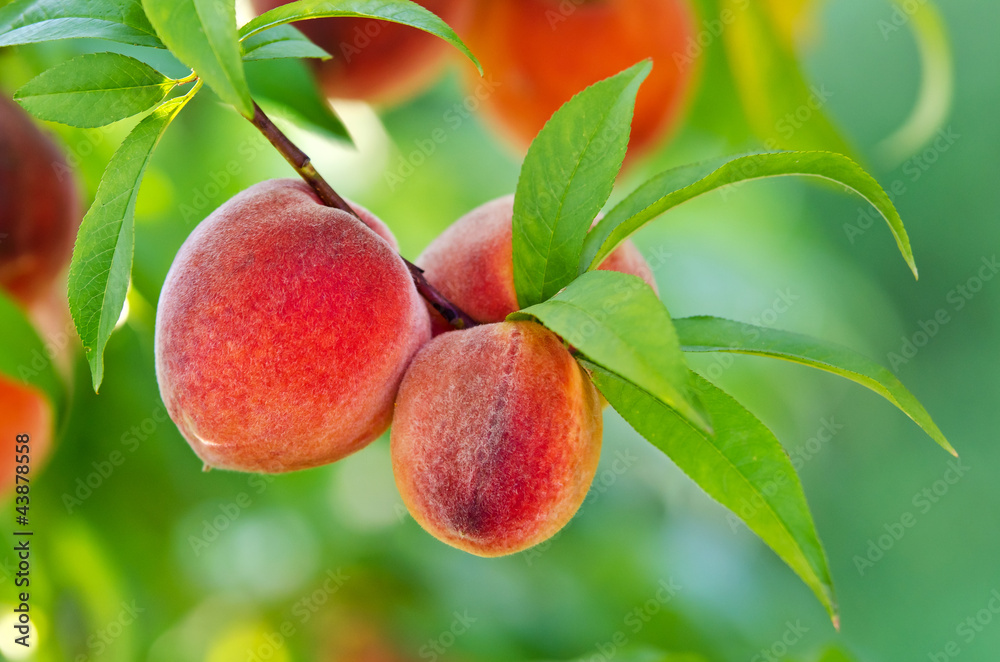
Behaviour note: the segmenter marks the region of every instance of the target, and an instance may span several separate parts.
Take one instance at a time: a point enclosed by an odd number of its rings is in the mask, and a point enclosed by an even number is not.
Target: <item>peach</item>
[[[695,67],[687,52],[695,43],[694,15],[687,0],[490,0],[478,3],[466,41],[497,86],[483,104],[515,143],[526,148],[560,105],[587,86],[615,74],[644,59],[652,58],[655,66],[638,93],[632,128],[630,154],[654,148],[678,123],[691,87]]]
[[[397,486],[409,511],[422,527],[445,543],[480,556],[498,556],[518,552],[548,539],[566,524],[582,504],[595,473],[600,453],[602,420],[597,390],[557,336],[534,322],[520,321],[484,325],[441,335],[430,342],[414,359],[400,388],[391,436],[392,464]]]
[[[479,323],[501,322],[509,314],[519,309],[514,285],[512,247],[513,196],[505,196],[484,204],[468,213],[453,224],[429,245],[417,260],[429,283]],[[599,269],[612,270],[639,276],[656,290],[656,284],[651,269],[632,242],[626,241],[608,256]]]
[[[0,287],[26,306],[43,296],[69,262],[77,230],[82,219],[76,187],[63,155],[52,140],[42,132],[21,108],[5,97],[0,97]]]
[[[451,47],[440,39],[415,28],[395,23],[370,19],[342,18],[326,18],[298,22],[293,24],[315,43],[332,54],[332,60],[312,61],[322,87],[329,97],[356,99],[384,103],[398,102],[416,93],[433,81],[445,63]],[[417,3],[436,14],[455,29],[462,27],[470,16],[471,0],[421,0]],[[259,14],[284,4],[290,0],[253,0],[253,5]]]
[[[305,183],[295,180],[272,180],[255,185],[231,199],[201,222],[177,253],[160,294],[155,331],[155,356],[158,385],[169,415],[206,466],[242,471],[285,472],[333,462],[365,446],[388,428],[398,385],[411,358],[430,336],[429,318],[405,264],[388,243],[347,212],[324,206]]]
[[[31,387],[14,381],[7,377],[0,375],[0,437],[6,447],[0,455],[0,498],[4,498],[15,489],[15,459],[23,453],[15,453],[14,443],[19,435],[29,434],[29,480],[34,476],[49,454],[53,439],[53,414],[48,401],[41,392]]]

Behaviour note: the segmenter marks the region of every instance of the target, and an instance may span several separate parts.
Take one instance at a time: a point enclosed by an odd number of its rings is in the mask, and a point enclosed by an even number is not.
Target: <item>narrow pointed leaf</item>
[[[233,0],[143,0],[143,5],[151,22],[160,38],[181,61],[195,71],[204,82],[224,101],[234,106],[243,116],[253,116],[253,106],[243,67],[241,50],[236,25],[235,6]]]
[[[513,263],[515,288],[521,308],[543,302],[567,285],[577,274],[577,265],[587,231],[609,197],[626,153],[636,95],[651,66],[650,61],[643,61],[616,75],[594,84],[576,95],[555,112],[532,143],[522,165],[515,195],[513,215]]]
[[[839,184],[861,196],[881,214],[888,224],[904,259],[916,277],[917,271],[909,239],[902,221],[890,198],[874,178],[848,157],[830,152],[774,152],[737,157],[727,161],[717,160],[683,166],[660,173],[639,187],[609,212],[587,235],[578,270],[596,269],[615,248],[644,225],[670,209],[699,196],[732,184],[763,178],[794,175],[818,177]]]
[[[924,408],[890,370],[852,350],[803,335],[714,317],[701,316],[674,320],[683,350],[689,352],[729,352],[771,357],[811,366],[852,380],[872,390],[887,399],[917,423],[933,440],[950,453],[957,456],[956,452]]]
[[[408,0],[299,0],[275,8],[251,20],[240,29],[239,35],[242,40],[272,28],[299,20],[332,17],[353,17],[379,19],[411,26],[439,37],[459,50],[474,63],[481,74],[482,68],[477,59],[449,25],[434,14],[421,6]]]
[[[715,436],[706,435],[645,390],[594,363],[581,361],[591,374],[597,387],[617,412],[639,433],[665,454],[710,496],[734,513],[797,573],[825,607],[836,625],[838,621],[836,601],[827,562],[800,482],[789,458],[771,431],[729,395],[692,372],[694,382],[715,425]]]
[[[690,374],[669,314],[652,289],[638,277],[611,271],[595,271],[581,276],[553,298],[511,315],[507,319],[535,319],[561,337],[590,360],[628,379],[677,411],[699,429],[710,433],[711,426],[696,395],[690,388]]]
[[[94,53],[79,56],[47,70],[20,88],[14,95],[15,101],[38,118],[84,128],[100,127],[148,110],[164,99],[174,85],[173,81],[143,62],[117,53]]]
[[[9,381],[33,387],[42,393],[51,403],[53,412],[61,412],[65,403],[65,388],[41,339],[32,323],[18,304],[4,293],[0,291],[0,346],[3,350],[0,354],[0,373]]]
[[[254,98],[271,117],[280,117],[338,140],[351,143],[348,131],[318,87],[315,79],[305,63],[292,59],[275,59],[249,62],[246,67],[247,79]]]
[[[95,392],[103,380],[103,351],[121,313],[129,285],[134,247],[134,211],[141,180],[151,156],[165,129],[190,98],[191,94],[166,102],[141,121],[126,138],[107,166],[92,206],[84,218],[79,232],[70,267],[69,282],[70,308],[90,365]]]
[[[6,46],[72,38],[97,38],[134,45],[164,48],[145,14],[140,0],[105,0],[99,3],[92,0],[16,0],[0,9],[0,46]]]
[[[309,58],[328,59],[332,56],[310,40],[298,30],[290,25],[282,25],[258,34],[240,42],[244,61],[290,58]]]

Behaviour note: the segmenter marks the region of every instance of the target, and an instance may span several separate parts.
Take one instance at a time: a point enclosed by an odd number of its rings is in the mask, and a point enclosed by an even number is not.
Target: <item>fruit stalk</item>
[[[344,211],[358,217],[357,213],[332,187],[318,172],[312,164],[310,157],[297,146],[270,120],[259,106],[254,102],[254,115],[250,120],[313,190],[325,205]],[[422,269],[404,258],[402,258],[410,272],[418,293],[454,327],[458,329],[470,328],[478,324],[473,319],[434,288],[425,278]]]

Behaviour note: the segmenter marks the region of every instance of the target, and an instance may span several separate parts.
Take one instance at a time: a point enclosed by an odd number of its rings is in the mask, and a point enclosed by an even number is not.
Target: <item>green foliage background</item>
[[[663,456],[607,409],[604,455],[592,493],[582,511],[556,539],[532,551],[495,561],[476,558],[437,543],[406,516],[392,482],[387,439],[336,465],[272,479],[219,472],[206,473],[163,412],[153,373],[152,330],[156,299],[173,254],[196,223],[231,195],[259,180],[292,173],[251,126],[205,93],[170,127],[150,167],[138,202],[135,263],[128,321],[108,343],[101,395],[93,395],[86,363],[79,355],[70,417],[50,464],[33,486],[33,614],[44,643],[37,660],[249,660],[352,660],[344,648],[375,639],[400,659],[456,660],[601,659],[622,643],[721,660],[744,660],[787,644],[787,660],[814,660],[832,643],[861,660],[925,659],[954,642],[964,659],[993,660],[1000,651],[1000,621],[987,608],[1000,583],[997,468],[1000,278],[966,299],[955,292],[998,252],[999,85],[996,5],[956,0],[941,7],[951,37],[956,71],[955,99],[941,139],[901,165],[881,165],[876,147],[906,118],[917,92],[920,72],[911,32],[880,30],[895,10],[887,1],[835,0],[822,7],[813,39],[799,45],[806,77],[829,98],[824,107],[896,202],[910,234],[922,279],[914,283],[884,227],[859,200],[804,180],[751,183],[692,202],[642,230],[636,240],[655,269],[662,298],[674,316],[709,314],[808,333],[857,348],[885,364],[942,309],[949,319],[896,373],[925,405],[962,455],[958,482],[943,483],[955,461],[925,440],[923,431],[881,399],[853,384],[801,367],[730,355],[690,356],[692,365],[735,395],[777,432],[800,472],[838,586],[843,632],[838,636],[808,589],[762,543],[700,492]],[[495,137],[482,113],[456,110],[471,97],[454,72],[426,94],[379,117],[362,106],[341,109],[358,145],[357,152],[312,134],[292,132],[330,182],[386,220],[410,259],[468,208],[514,190],[520,162]],[[686,126],[666,149],[625,175],[622,192],[664,167],[760,147],[751,137],[716,62],[723,45],[714,38]],[[99,131],[52,126],[78,163],[81,187],[92,197],[105,164],[134,120]],[[0,51],[0,86],[8,94],[37,73],[77,52],[109,49],[107,43],[53,43]],[[0,560],[0,635],[14,595],[11,543],[6,526]],[[158,52],[153,62],[173,76],[186,72]],[[661,582],[681,586],[667,602]],[[266,655],[278,632],[285,643]],[[979,613],[981,626],[961,626]]]

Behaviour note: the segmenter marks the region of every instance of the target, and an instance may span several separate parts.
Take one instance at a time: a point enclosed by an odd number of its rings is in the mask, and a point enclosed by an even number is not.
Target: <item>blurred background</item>
[[[41,335],[51,352],[71,357],[71,399],[44,471],[32,466],[32,619],[41,646],[28,652],[12,643],[16,561],[10,527],[2,526],[0,560],[0,655],[5,659],[180,662],[194,661],[629,660],[993,660],[1000,655],[1000,490],[998,482],[1000,279],[992,279],[1000,234],[998,220],[1000,4],[953,0],[936,7],[926,0],[696,1],[689,31],[671,46],[680,58],[655,60],[658,69],[686,72],[669,124],[632,152],[615,197],[671,165],[766,148],[827,149],[851,153],[890,191],[910,234],[922,278],[914,282],[882,220],[874,219],[861,199],[810,179],[756,181],[697,199],[642,229],[635,239],[654,269],[663,301],[674,316],[710,314],[793,330],[849,345],[884,363],[919,397],[962,456],[954,461],[886,401],[854,384],[801,367],[748,357],[693,356],[693,366],[741,400],[778,434],[799,470],[831,567],[843,617],[839,635],[807,587],[769,549],[608,409],[601,466],[585,506],[555,539],[527,552],[499,559],[479,559],[439,543],[408,517],[393,483],[387,437],[337,464],[280,477],[207,472],[164,413],[153,370],[152,331],[158,293],[174,254],[196,224],[231,195],[263,179],[294,174],[252,127],[206,92],[170,127],[151,164],[137,205],[135,263],[127,310],[107,348],[105,382],[96,396],[71,323],[54,324]],[[514,190],[523,148],[492,95],[517,84],[488,73],[482,83],[456,55],[438,76],[390,103],[334,102],[355,146],[302,122],[287,129],[339,191],[375,211],[390,227],[411,260],[449,224],[476,205]],[[120,49],[178,76],[186,71],[162,52],[80,40],[0,49],[0,88],[6,96],[39,72],[80,52]],[[92,131],[45,125],[63,148],[88,205],[106,164],[135,120]],[[550,3],[567,23],[588,4]],[[309,86],[290,75],[262,70],[261,80]],[[546,25],[555,59],[561,19]]]

